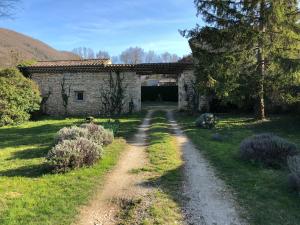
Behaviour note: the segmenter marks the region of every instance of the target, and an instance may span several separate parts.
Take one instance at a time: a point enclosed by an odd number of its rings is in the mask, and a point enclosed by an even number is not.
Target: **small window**
[[[76,100],[81,101],[85,100],[84,99],[84,92],[82,91],[77,91],[76,90],[75,95]]]

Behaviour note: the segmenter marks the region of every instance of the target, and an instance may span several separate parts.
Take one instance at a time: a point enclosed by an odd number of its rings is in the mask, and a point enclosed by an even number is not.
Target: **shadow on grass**
[[[175,169],[169,170],[161,175],[157,177],[149,179],[148,181],[140,184],[141,186],[158,188],[166,194],[175,202],[181,207],[183,208],[183,202],[185,201],[184,197],[182,193],[182,183],[181,185],[182,180],[183,166],[182,166]]]
[[[44,125],[33,127],[24,128],[14,127],[0,129],[0,148],[13,147],[17,147],[21,145],[25,145],[46,144],[50,144],[53,140],[54,136],[57,131],[65,126],[65,124],[53,125],[55,124],[46,124],[48,125]]]
[[[64,118],[59,118],[45,117],[38,121],[49,120],[49,119],[61,122],[57,124],[39,124],[31,123],[29,127],[16,126],[0,128],[0,148],[17,148],[21,147],[24,149],[20,150],[12,151],[10,157],[6,160],[14,160],[19,159],[24,160],[28,160],[45,157],[47,153],[53,144],[53,138],[58,130],[66,126],[79,125],[85,122],[81,120],[71,122]],[[52,167],[46,163],[42,164],[36,165],[25,165],[18,168],[4,170],[0,171],[0,176],[11,177],[23,177],[36,178],[52,172]],[[126,138],[131,136],[136,130],[136,128],[144,114],[141,113],[136,115],[134,114],[127,117],[123,116],[117,119],[126,120],[121,122],[119,132],[117,136],[121,136]],[[103,122],[98,122],[98,124],[110,123],[105,121]]]
[[[183,177],[183,169],[184,165],[178,161],[177,154],[179,154],[177,147],[176,148],[177,144],[173,145],[173,140],[170,135],[171,135],[172,131],[166,119],[166,112],[156,112],[153,116],[150,130],[149,131],[149,145],[148,152],[151,164],[150,169],[154,173],[154,177],[143,183],[140,185],[157,188],[165,194],[173,201],[177,203],[179,207],[183,208],[183,204],[185,199],[182,193]]]
[[[30,159],[41,158],[46,156],[49,150],[49,146],[44,146],[46,147],[35,148],[23,150],[21,151],[13,152],[11,157],[7,160],[24,159]]]
[[[82,123],[71,123],[73,124],[67,123],[55,124],[46,124],[38,126],[32,127],[26,127],[24,128],[20,127],[16,127],[0,128],[0,148],[15,147],[22,145],[47,144],[51,144],[55,135],[57,131],[66,126],[79,125]],[[116,136],[119,137],[129,138],[136,130],[137,125],[141,122],[138,118],[137,120],[123,122],[120,124],[120,128]],[[101,122],[100,124],[105,126],[107,122]]]
[[[0,171],[0,176],[11,177],[22,177],[35,178],[40,177],[47,174],[51,173],[53,168],[49,165],[45,163],[44,164],[36,165],[32,165],[20,167],[15,169],[11,169],[2,171]]]

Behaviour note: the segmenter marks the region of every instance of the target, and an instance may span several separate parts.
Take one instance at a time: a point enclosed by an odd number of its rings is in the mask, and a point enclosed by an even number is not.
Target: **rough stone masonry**
[[[100,59],[96,60],[74,60],[50,61],[38,62],[32,66],[22,67],[20,69],[24,74],[34,80],[38,84],[43,99],[42,106],[43,112],[52,115],[95,115],[108,114],[107,108],[112,107],[119,107],[117,105],[121,106],[120,113],[137,112],[141,110],[141,75],[170,74],[174,74],[178,76],[178,92],[179,99],[178,106],[179,110],[185,110],[188,106],[187,93],[193,90],[191,86],[194,76],[192,65],[187,63],[166,63],[144,64],[133,65],[131,64],[111,64],[110,60]],[[119,102],[115,102],[118,96],[122,98]]]

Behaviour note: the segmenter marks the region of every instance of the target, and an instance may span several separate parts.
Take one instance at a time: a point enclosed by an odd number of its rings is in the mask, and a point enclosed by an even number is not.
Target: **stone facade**
[[[52,115],[97,115],[104,114],[102,93],[108,89],[109,85],[110,75],[115,79],[117,74],[114,72],[73,72],[69,73],[65,72],[60,74],[56,73],[34,73],[30,76],[38,85],[45,102],[43,108],[45,113]],[[122,112],[125,113],[129,112],[130,102],[133,102],[133,111],[141,111],[141,85],[140,76],[137,76],[135,72],[123,72],[119,74],[123,80],[122,85],[124,89],[123,109]],[[66,105],[62,95],[64,91],[68,99]],[[83,93],[83,100],[79,100],[77,95],[79,92]]]
[[[178,99],[179,97],[178,104],[178,110],[183,111],[187,110],[187,109],[192,106],[188,105],[190,104],[189,98],[190,100],[192,95],[193,97],[195,91],[193,86],[195,81],[194,71],[192,70],[185,70],[179,75],[178,86]]]
[[[137,112],[141,110],[141,84],[144,77],[155,77],[159,74],[176,80],[178,84],[178,93],[179,99],[178,106],[179,110],[184,110],[191,109],[190,98],[194,92],[194,84],[195,79],[193,69],[193,65],[188,63],[177,63],[131,64],[113,64],[108,60],[102,60],[97,59],[93,60],[71,60],[49,61],[38,62],[31,66],[19,67],[25,76],[29,77],[37,83],[40,89],[43,99],[42,104],[42,108],[44,112],[50,115],[73,115],[71,116],[81,115],[85,116],[92,115],[102,115],[133,112]],[[121,93],[122,98],[116,98],[122,101],[111,101],[111,97],[118,93]],[[107,104],[115,103],[113,108],[116,110],[108,110]],[[121,81],[118,90],[110,87],[118,87],[116,81],[118,77]]]

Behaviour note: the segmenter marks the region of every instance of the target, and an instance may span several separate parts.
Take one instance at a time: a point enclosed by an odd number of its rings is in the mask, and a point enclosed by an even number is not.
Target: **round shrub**
[[[47,156],[47,159],[54,168],[55,172],[64,172],[73,169],[79,168],[85,166],[91,166],[101,158],[102,147],[85,138],[79,138],[75,140],[65,140],[59,143],[54,147],[50,150]]]
[[[114,135],[117,134],[120,128],[120,122],[119,120],[115,120],[109,119],[107,123],[105,124],[105,128],[110,130],[113,131]]]
[[[88,134],[91,135],[92,135],[97,132],[103,132],[105,131],[104,127],[93,123],[85,123],[87,124],[83,124],[79,127],[82,128],[86,129],[88,130]]]
[[[197,118],[196,123],[195,121],[197,127],[209,129],[214,128],[217,122],[216,116],[215,118],[214,114],[208,113],[204,113],[206,114],[202,114]]]
[[[289,187],[294,190],[300,191],[300,155],[296,155],[294,156],[288,157],[287,161],[288,167],[291,173],[289,175],[288,179]]]
[[[41,100],[39,88],[35,82],[29,79],[24,77],[18,70],[14,69],[0,69],[0,126],[2,126],[21,123],[28,120],[30,117],[30,113],[34,112],[40,109],[40,104]]]
[[[295,144],[291,143],[284,139],[272,134],[267,133],[263,134],[257,135],[244,139],[240,145],[240,155],[242,159],[252,161],[259,162],[267,166],[277,167],[281,167],[282,165],[286,164],[287,158],[288,156],[292,156],[297,153],[297,149]]]
[[[102,128],[104,127],[102,126],[91,123],[89,124],[82,124],[80,127],[88,130],[88,138],[92,141],[100,145],[108,145],[112,143],[114,139],[114,136],[112,131]]]
[[[74,126],[73,126],[69,128],[65,127],[58,131],[57,135],[55,139],[56,139],[56,143],[66,140],[74,140],[81,137],[84,138],[88,138],[88,130],[80,127]]]
[[[114,139],[114,135],[112,131],[110,130],[105,130],[102,134],[102,141],[104,145],[108,145],[112,143]]]

